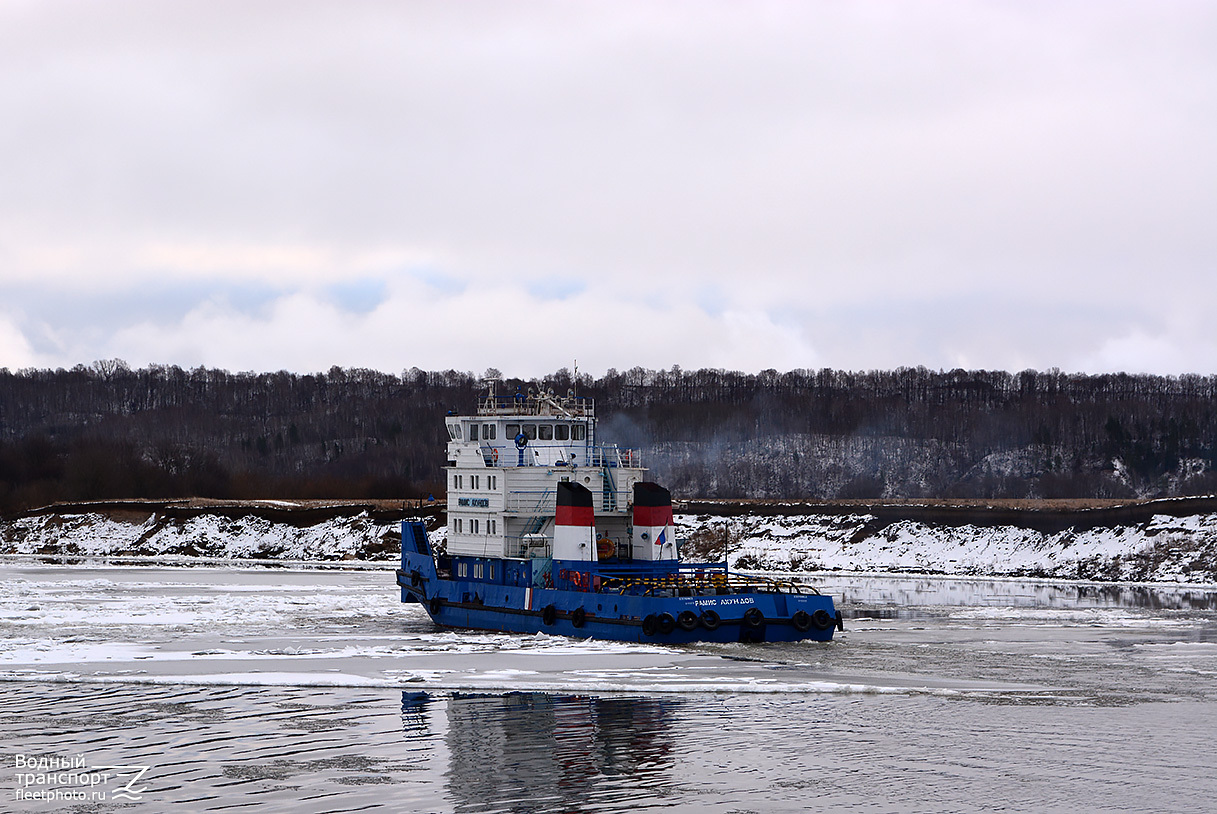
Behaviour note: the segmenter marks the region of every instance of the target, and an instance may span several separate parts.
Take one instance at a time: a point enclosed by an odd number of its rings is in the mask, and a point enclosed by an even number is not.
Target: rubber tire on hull
[[[762,611],[758,608],[754,606],[746,611],[743,616],[743,624],[747,627],[754,628],[759,628],[763,626],[765,622],[765,618]]]
[[[641,627],[643,634],[647,636],[654,636],[656,633],[658,628],[656,618],[654,614],[650,614],[643,619]]]
[[[701,613],[700,620],[702,626],[707,630],[713,631],[718,628],[721,623],[721,618],[716,611],[707,609]]]
[[[791,623],[794,628],[801,632],[805,632],[809,630],[813,623],[812,616],[803,610],[798,610],[791,616]]]
[[[697,628],[699,621],[697,614],[687,610],[681,612],[676,619],[677,625],[683,630],[691,632]]]
[[[659,615],[657,621],[657,625],[660,632],[664,634],[669,634],[675,629],[676,622],[673,616],[667,612]]]
[[[586,618],[586,614],[585,609],[581,606],[573,611],[571,615],[571,623],[576,628],[580,628],[584,626]]]
[[[551,604],[546,606],[542,611],[542,621],[544,625],[551,626],[556,623],[557,615],[557,608]]]
[[[430,613],[433,617],[438,614],[442,607],[442,600],[438,597],[433,597],[430,601],[428,607]]]
[[[416,569],[411,571],[411,585],[416,588],[422,581],[422,576],[420,572]]]
[[[812,615],[812,621],[818,630],[824,631],[829,629],[834,626],[835,622],[834,618],[824,609],[820,608],[815,611]]]

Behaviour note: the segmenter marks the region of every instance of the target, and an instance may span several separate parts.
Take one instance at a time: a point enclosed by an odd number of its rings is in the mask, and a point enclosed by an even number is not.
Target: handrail
[[[590,445],[583,442],[555,442],[530,440],[524,450],[525,466],[556,466],[558,460],[563,460],[563,465],[622,468],[642,468],[642,458],[639,449],[624,448],[614,444]],[[495,465],[507,468],[517,468],[519,456],[517,447],[511,442],[466,442],[479,444],[478,450],[488,466]],[[574,460],[567,460],[565,453],[575,452]],[[498,461],[494,459],[494,450],[498,450]]]
[[[489,397],[478,400],[477,415],[512,416],[510,415],[537,416],[595,417],[594,399],[582,397],[559,397],[546,394],[541,395],[530,394],[513,397]]]
[[[784,593],[820,595],[814,586],[789,580],[780,580],[762,576],[748,576],[737,574],[718,573],[686,575],[678,573],[659,577],[645,577],[632,579],[616,578],[604,581],[604,588],[617,589],[620,595],[642,592],[643,596],[652,596],[656,590],[695,590],[720,592],[733,594],[748,593]]]

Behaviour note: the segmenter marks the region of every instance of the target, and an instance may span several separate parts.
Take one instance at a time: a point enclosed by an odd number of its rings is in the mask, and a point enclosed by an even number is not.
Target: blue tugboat
[[[679,560],[670,492],[649,480],[636,451],[597,443],[595,409],[591,399],[540,393],[498,399],[491,381],[489,395],[479,401],[475,415],[447,416],[447,550],[434,551],[423,523],[403,522],[401,568],[396,572],[403,602],[421,602],[433,621],[445,627],[657,643],[829,640],[844,624],[831,599],[805,584],[731,572],[727,563],[684,563]]]

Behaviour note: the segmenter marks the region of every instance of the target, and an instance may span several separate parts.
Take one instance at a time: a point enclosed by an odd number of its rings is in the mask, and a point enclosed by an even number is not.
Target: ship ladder
[[[611,471],[606,460],[603,469],[603,495],[602,504],[605,512],[613,512],[617,511],[617,498],[615,484]]]

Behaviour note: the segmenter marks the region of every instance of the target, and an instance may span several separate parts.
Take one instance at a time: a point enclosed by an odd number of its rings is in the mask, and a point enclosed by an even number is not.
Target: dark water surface
[[[541,812],[650,810],[732,812],[1213,811],[1217,800],[1217,761],[1209,749],[1217,723],[1217,612],[1196,602],[1197,590],[1131,591],[1127,601],[1077,586],[1010,582],[859,578],[832,590],[847,597],[847,629],[834,643],[663,648],[439,631],[391,595],[391,576],[377,572],[274,572],[256,570],[15,565],[0,590],[0,736],[5,764],[0,811],[268,811]],[[92,800],[28,797],[83,790]],[[82,787],[79,773],[110,774],[105,781]],[[63,772],[54,762],[85,764]]]

